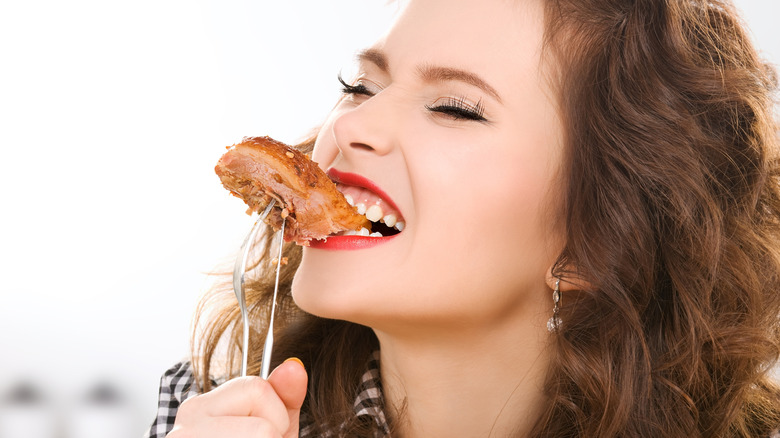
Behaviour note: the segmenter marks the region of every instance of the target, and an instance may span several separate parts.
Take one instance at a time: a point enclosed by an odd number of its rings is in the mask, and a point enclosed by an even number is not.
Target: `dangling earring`
[[[557,332],[562,322],[559,316],[560,299],[561,297],[559,285],[560,285],[560,279],[556,279],[555,288],[553,292],[553,300],[554,304],[553,313],[552,317],[548,320],[547,324],[547,328],[550,333]]]

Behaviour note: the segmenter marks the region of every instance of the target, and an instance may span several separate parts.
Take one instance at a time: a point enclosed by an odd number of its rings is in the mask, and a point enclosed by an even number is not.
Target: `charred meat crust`
[[[265,221],[276,230],[280,229],[282,220],[286,220],[285,229],[285,239],[306,246],[311,239],[320,239],[341,231],[358,230],[363,227],[370,228],[370,222],[350,205],[318,165],[298,150],[268,137],[248,137],[233,146],[218,160],[215,170],[225,188],[248,205],[247,214],[262,211],[273,198],[277,203]]]

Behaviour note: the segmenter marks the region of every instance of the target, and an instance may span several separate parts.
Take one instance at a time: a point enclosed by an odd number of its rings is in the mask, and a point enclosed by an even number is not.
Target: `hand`
[[[179,408],[173,429],[166,438],[215,438],[227,436],[237,438],[247,437],[258,438],[298,438],[300,408],[305,398],[308,379],[305,369],[298,361],[288,359],[274,370],[266,381],[256,376],[250,376],[232,379],[210,392],[185,400]]]

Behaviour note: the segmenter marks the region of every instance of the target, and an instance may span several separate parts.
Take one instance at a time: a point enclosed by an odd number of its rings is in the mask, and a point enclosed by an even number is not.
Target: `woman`
[[[313,141],[313,157],[358,204],[378,204],[391,223],[403,223],[400,233],[383,237],[337,236],[303,249],[288,246],[273,374],[267,382],[257,377],[232,379],[215,387],[211,373],[220,339],[227,338],[230,364],[237,355],[240,325],[231,290],[219,291],[201,305],[201,315],[214,308],[197,343],[193,363],[178,364],[162,379],[160,416],[149,435],[175,438],[230,436],[349,436],[718,437],[771,436],[780,424],[780,389],[767,376],[780,351],[780,245],[780,197],[778,192],[777,139],[772,113],[773,73],[759,61],[730,4],[718,1],[660,0],[411,0],[387,35],[360,55],[360,71]],[[270,275],[253,285],[253,315],[260,324],[270,301]],[[257,375],[261,345],[255,344],[249,354]]]

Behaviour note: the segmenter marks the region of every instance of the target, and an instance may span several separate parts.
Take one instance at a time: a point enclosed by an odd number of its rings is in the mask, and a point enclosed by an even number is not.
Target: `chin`
[[[293,280],[291,290],[293,300],[300,309],[317,317],[331,319],[347,321],[370,327],[375,327],[388,318],[392,319],[398,309],[388,305],[387,300],[381,300],[385,295],[383,291],[370,290],[364,286],[353,287],[359,282],[352,280],[346,280],[336,275],[330,275],[326,277],[304,269],[299,269]]]
[[[306,269],[305,263],[302,262],[293,280],[291,288],[292,296],[297,306],[306,312],[320,317],[334,319],[345,319],[355,304],[355,299],[350,300],[348,291],[344,290],[343,284],[333,275],[319,275],[310,269]]]
[[[358,268],[349,269],[354,263],[354,256],[337,251],[325,253],[319,252],[313,254],[309,252],[308,248],[304,248],[302,259],[292,282],[292,296],[299,308],[314,315],[326,318],[351,320],[356,314],[365,313],[367,309],[376,308],[377,303],[367,302],[381,296],[379,293],[367,293],[369,289],[362,280],[366,276],[376,278],[376,272],[366,272],[358,275]]]

